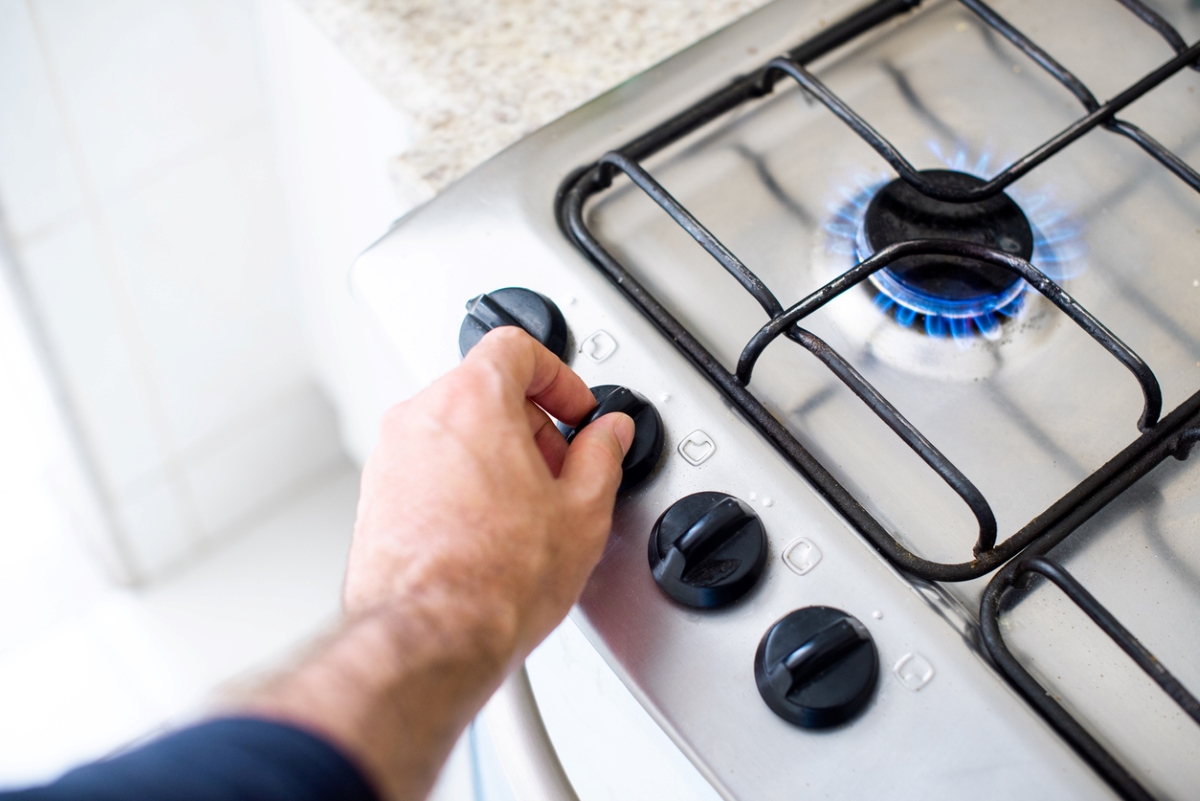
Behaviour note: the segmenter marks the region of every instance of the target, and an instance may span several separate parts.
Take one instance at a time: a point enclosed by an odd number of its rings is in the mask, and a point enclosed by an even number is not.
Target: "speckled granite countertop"
[[[402,177],[435,192],[514,141],[763,4],[768,0],[296,0],[377,88],[416,123],[417,142],[395,160]]]

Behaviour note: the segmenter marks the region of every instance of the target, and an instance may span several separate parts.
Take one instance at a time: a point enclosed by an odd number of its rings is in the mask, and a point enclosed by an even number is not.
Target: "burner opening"
[[[872,275],[870,280],[879,293],[877,304],[906,326],[918,323],[932,336],[952,335],[956,338],[974,333],[973,328],[986,336],[998,333],[999,315],[1012,316],[1022,308],[1025,283],[1021,278],[997,266],[964,257],[931,255],[904,257]],[[1017,203],[1003,193],[982,201],[967,203],[951,203],[926,197],[901,179],[895,179],[878,191],[870,201],[863,220],[860,247],[862,257],[889,245],[913,239],[952,239],[987,246],[1030,260],[1034,249],[1034,234],[1028,219]],[[967,173],[942,169],[922,171],[925,179],[958,188],[974,188],[985,181]]]

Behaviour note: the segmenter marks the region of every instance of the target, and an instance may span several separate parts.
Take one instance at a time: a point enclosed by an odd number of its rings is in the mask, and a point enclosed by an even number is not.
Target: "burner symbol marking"
[[[930,682],[936,672],[930,662],[918,653],[910,652],[901,657],[892,669],[902,685],[910,691],[917,692]]]
[[[604,330],[598,330],[584,339],[580,346],[579,350],[590,359],[597,363],[605,361],[617,350],[617,341]]]
[[[799,575],[804,575],[811,571],[821,560],[822,554],[818,547],[812,542],[806,538],[799,538],[785,547],[782,556],[784,562],[792,571]]]
[[[685,437],[678,446],[678,452],[688,463],[694,466],[698,466],[710,458],[716,450],[716,444],[709,435],[701,430],[697,429]]]

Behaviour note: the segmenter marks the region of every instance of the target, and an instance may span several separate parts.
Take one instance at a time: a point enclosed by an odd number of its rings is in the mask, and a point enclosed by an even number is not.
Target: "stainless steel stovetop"
[[[723,795],[739,799],[802,797],[1104,797],[1113,791],[1001,676],[977,644],[980,600],[991,574],[973,581],[930,583],[903,574],[872,547],[562,233],[555,218],[555,196],[565,177],[843,18],[859,4],[779,0],[522,141],[404,219],[358,261],[353,285],[414,373],[428,381],[456,364],[464,300],[504,286],[529,286],[559,303],[573,335],[571,365],[591,384],[629,385],[655,402],[667,430],[667,454],[652,479],[619,501],[613,538],[574,616],[635,695]],[[979,488],[995,513],[1000,541],[1019,530],[1138,438],[1143,396],[1130,372],[1047,300],[1027,291],[1023,307],[960,336],[933,336],[858,286],[805,320]],[[1032,261],[1151,366],[1169,412],[1200,389],[1200,195],[1126,138],[1097,129],[1014,183],[1007,193],[1025,210],[1038,240]],[[868,198],[895,173],[827,108],[786,80],[765,98],[743,104],[641,164],[789,306],[851,268],[864,254],[859,228]],[[879,26],[810,65],[813,73],[920,168],[956,169],[987,177],[1083,116],[1078,100],[961,4],[936,1]],[[1200,465],[1168,458],[1050,552],[1188,687],[1200,687],[1200,540]],[[789,342],[767,348],[748,388],[900,544],[932,562],[969,561],[978,526],[961,499],[817,359]],[[1153,795],[1185,799],[1200,785],[1200,729],[1056,588],[1043,581],[1007,607],[999,625],[1008,648],[1053,697]],[[729,370],[766,317],[758,304],[641,190],[622,177],[585,209],[589,231]],[[811,604],[839,607],[866,623],[879,649],[882,676],[869,708],[849,724],[816,733],[786,724],[763,705],[752,667],[759,639],[784,613]],[[764,523],[770,546],[765,576],[746,599],[719,611],[685,610],[660,593],[647,567],[646,541],[655,519],[677,498],[710,489],[749,501]],[[993,7],[1105,100],[1173,56],[1163,39],[1114,0],[1006,1]],[[1120,113],[1185,159],[1200,164],[1200,74],[1185,69]],[[1200,36],[1200,10],[1163,4],[1159,10],[1190,43]]]

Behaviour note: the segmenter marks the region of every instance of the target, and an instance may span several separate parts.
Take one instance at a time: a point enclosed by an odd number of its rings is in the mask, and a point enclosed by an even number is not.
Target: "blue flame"
[[[874,273],[869,280],[876,290],[874,305],[904,327],[921,326],[929,337],[939,338],[950,337],[965,347],[976,335],[991,340],[999,338],[1003,319],[1019,317],[1026,307],[1027,282],[1019,281],[1004,292],[985,300],[951,301],[922,293],[901,284],[886,269]],[[1079,228],[1065,207],[1055,202],[1052,191],[1046,187],[1032,193],[1011,186],[1006,192],[1024,211],[1033,231],[1034,247],[1030,262],[1057,283],[1076,276],[1085,269],[1084,251]],[[824,225],[832,252],[847,255],[854,264],[867,258],[872,252],[865,239],[864,220],[869,201],[892,177],[886,174],[860,174],[854,176],[853,185],[837,188],[842,200],[829,203],[830,218]],[[949,168],[985,178],[990,177],[989,166],[998,162],[987,149],[973,158],[964,146],[947,153],[937,141],[931,141],[928,148]]]

